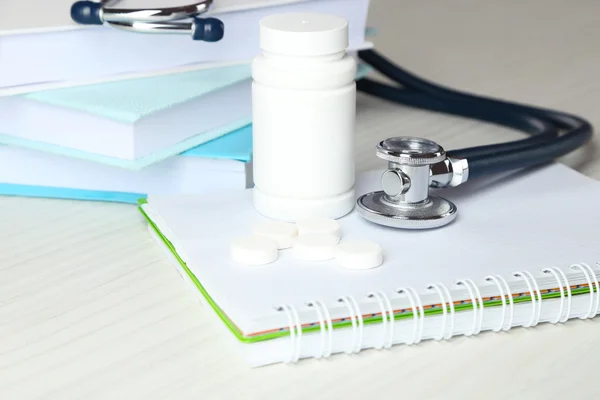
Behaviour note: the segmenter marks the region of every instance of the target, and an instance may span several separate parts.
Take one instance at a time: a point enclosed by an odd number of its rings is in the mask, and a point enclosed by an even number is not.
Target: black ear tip
[[[194,40],[198,40],[210,42],[216,42],[220,40],[224,37],[224,25],[222,21],[216,18],[204,18],[206,19],[194,18],[194,26],[195,26],[193,38]]]
[[[210,25],[210,30],[211,34],[214,39],[219,40],[223,38],[224,34],[224,25],[222,21],[218,19],[214,18],[208,18],[207,21]]]
[[[102,25],[102,20],[100,16],[102,7],[102,4],[90,1],[76,1],[71,7],[71,18],[76,22],[80,24],[87,25]]]

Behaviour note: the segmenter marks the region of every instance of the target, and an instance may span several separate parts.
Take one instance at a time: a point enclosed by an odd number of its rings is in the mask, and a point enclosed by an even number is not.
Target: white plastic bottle
[[[258,212],[269,218],[293,222],[307,218],[340,218],[353,210],[355,202],[355,170],[354,155],[356,95],[355,75],[357,66],[355,60],[345,52],[348,46],[348,21],[335,16],[309,13],[287,13],[267,17],[260,21],[260,41],[262,53],[254,59],[252,67],[253,143],[254,206]]]

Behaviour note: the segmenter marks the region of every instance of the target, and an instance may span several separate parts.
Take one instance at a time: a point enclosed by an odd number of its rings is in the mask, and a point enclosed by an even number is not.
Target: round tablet
[[[339,222],[337,220],[325,218],[312,218],[303,220],[297,222],[298,234],[299,235],[311,234],[334,235],[340,238],[341,236],[341,230]]]
[[[232,259],[236,262],[247,265],[262,265],[274,262],[278,256],[278,247],[277,242],[270,238],[252,235],[235,239],[231,244],[230,250]]]
[[[295,258],[306,261],[321,261],[333,259],[335,255],[336,246],[340,239],[335,235],[328,234],[324,235],[318,234],[306,234],[297,237],[294,241],[292,249],[292,253]]]
[[[254,235],[266,237],[276,241],[279,249],[291,248],[293,240],[297,235],[297,227],[293,224],[285,222],[272,220],[268,220],[257,223],[253,226],[253,233]]]
[[[336,263],[343,268],[352,269],[369,269],[379,267],[383,262],[383,254],[381,246],[373,242],[366,240],[347,240],[337,245],[335,255]]]

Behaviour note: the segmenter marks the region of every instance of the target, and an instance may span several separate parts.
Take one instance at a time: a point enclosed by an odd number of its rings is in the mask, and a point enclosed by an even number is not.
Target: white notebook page
[[[294,260],[289,251],[282,250],[276,263],[265,266],[251,267],[235,264],[229,258],[229,244],[234,237],[249,233],[253,223],[262,219],[253,209],[250,190],[235,197],[230,193],[222,195],[174,197],[149,196],[149,207],[162,232],[174,243],[180,255],[218,305],[245,333],[274,326],[256,322],[266,317],[274,318],[273,306],[284,302],[300,307],[313,298],[332,306],[341,295],[351,295],[364,302],[369,292],[381,290],[388,295],[400,286],[411,286],[421,293],[429,283],[441,282],[451,287],[457,279],[470,278],[490,293],[498,292],[491,284],[484,285],[483,278],[489,274],[500,274],[510,281],[513,272],[527,270],[537,276],[541,268],[556,266],[564,267],[577,262],[595,263],[600,255],[597,236],[597,227],[600,220],[600,184],[562,165],[550,166],[507,177],[494,177],[491,182],[476,182],[442,192],[457,205],[459,214],[454,223],[441,229],[422,231],[398,230],[371,224],[355,213],[341,219],[343,238],[365,238],[375,241],[383,247],[385,260],[381,268],[365,271],[345,270],[336,266],[333,261],[310,263]],[[357,193],[378,189],[379,171],[359,176]],[[276,314],[277,321],[285,322],[285,317]]]

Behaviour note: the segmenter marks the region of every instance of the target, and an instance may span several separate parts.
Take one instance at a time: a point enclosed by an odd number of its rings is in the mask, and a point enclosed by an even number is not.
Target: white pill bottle
[[[259,213],[269,218],[293,222],[307,218],[340,218],[353,210],[355,202],[355,166],[354,157],[356,94],[356,61],[345,52],[348,46],[348,21],[337,16],[307,13],[290,13],[269,16],[260,21],[260,45],[263,52],[253,60],[252,69],[253,144],[254,206]]]

